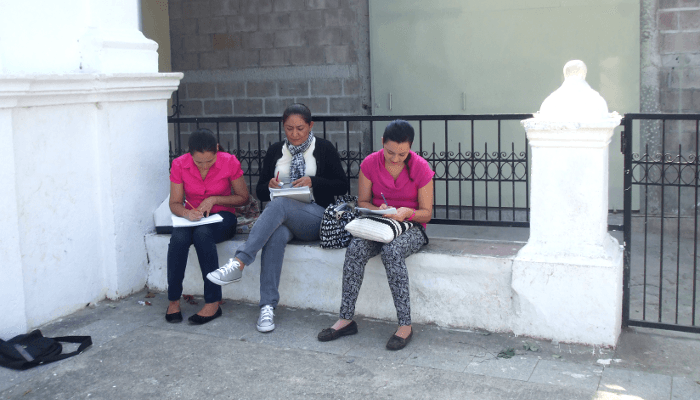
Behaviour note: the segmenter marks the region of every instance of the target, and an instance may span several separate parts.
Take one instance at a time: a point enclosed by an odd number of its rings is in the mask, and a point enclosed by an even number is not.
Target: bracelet
[[[407,220],[410,221],[414,218],[416,214],[416,210],[414,208],[412,214]]]

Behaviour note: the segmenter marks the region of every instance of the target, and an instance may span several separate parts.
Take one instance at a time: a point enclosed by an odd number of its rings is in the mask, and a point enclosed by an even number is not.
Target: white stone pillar
[[[0,185],[3,189],[3,211],[0,216],[0,291],[7,300],[0,305],[0,338],[7,338],[84,307],[90,302],[125,296],[144,287],[148,260],[143,237],[154,230],[152,214],[168,192],[168,167],[167,102],[182,77],[181,73],[158,74],[156,43],[144,37],[138,29],[138,0],[38,0],[31,2],[5,2],[0,17],[0,140],[5,144],[0,161]]]
[[[518,254],[514,262],[512,283],[516,319],[513,333],[564,341],[614,346],[620,333],[622,302],[622,248],[607,232],[608,198],[608,150],[614,128],[620,124],[621,117],[616,113],[608,113],[607,102],[585,82],[586,65],[575,59],[564,66],[565,82],[543,102],[539,112],[533,118],[522,121],[531,147],[531,214],[530,239]]]

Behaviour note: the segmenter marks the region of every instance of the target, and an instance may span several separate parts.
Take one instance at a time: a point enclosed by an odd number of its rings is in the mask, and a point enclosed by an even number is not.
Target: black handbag
[[[70,336],[49,338],[43,336],[39,330],[35,330],[27,334],[19,335],[7,341],[0,339],[0,366],[18,370],[25,370],[36,366],[61,360],[74,356],[82,352],[88,347],[92,345],[92,341],[90,336]],[[73,352],[62,354],[63,347],[59,342],[76,343],[80,344],[78,349]]]
[[[352,235],[344,227],[351,221],[361,214],[356,209],[358,196],[344,195],[339,197],[336,201],[328,206],[325,210],[322,218],[320,230],[320,244],[323,249],[338,249],[347,247],[352,239]]]

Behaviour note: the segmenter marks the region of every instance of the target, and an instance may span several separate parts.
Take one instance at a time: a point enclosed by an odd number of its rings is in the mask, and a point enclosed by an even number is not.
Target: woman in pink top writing
[[[211,214],[219,214],[224,220],[220,222],[190,227],[173,227],[167,257],[168,297],[170,301],[165,317],[168,322],[181,322],[182,318],[179,301],[183,290],[182,284],[190,245],[194,244],[203,277],[218,268],[218,258],[216,244],[234,237],[236,230],[237,220],[234,207],[247,204],[249,196],[240,163],[235,156],[221,151],[213,133],[207,129],[199,129],[191,134],[188,142],[189,152],[173,160],[170,177],[170,210],[174,214],[192,221],[197,221]],[[204,279],[204,299],[206,304],[198,313],[191,316],[188,320],[194,324],[204,324],[222,315],[219,305],[222,295],[221,287]]]
[[[382,139],[383,149],[371,154],[365,158],[361,165],[359,179],[358,206],[371,209],[384,209],[395,206],[397,213],[385,216],[400,221],[412,221],[418,223],[388,244],[357,238],[353,239],[346,252],[343,270],[343,288],[339,320],[330,328],[324,329],[318,336],[319,341],[330,341],[340,337],[357,333],[357,324],[352,320],[359,291],[363,278],[365,266],[370,258],[381,253],[397,313],[399,326],[386,345],[389,350],[399,350],[406,346],[412,337],[408,275],[405,262],[405,258],[419,250],[428,240],[424,232],[425,224],[431,220],[433,203],[433,172],[426,161],[410,149],[414,138],[414,129],[407,121],[397,120],[390,123],[386,128]]]

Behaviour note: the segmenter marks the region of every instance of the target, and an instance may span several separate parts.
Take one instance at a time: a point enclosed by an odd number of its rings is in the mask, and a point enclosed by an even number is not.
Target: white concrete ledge
[[[513,315],[511,280],[513,259],[524,242],[509,242],[431,238],[431,243],[418,253],[407,258],[410,280],[412,318],[415,323],[434,323],[440,326],[462,328],[478,328],[496,332],[512,331]],[[280,305],[337,313],[340,305],[342,269],[345,250],[323,250],[315,243],[299,243],[287,245],[280,287]],[[356,309],[358,315],[396,321],[396,314],[381,259],[378,255],[369,261]],[[167,290],[166,257],[170,235],[149,234],[145,238],[149,261],[147,284],[151,289]],[[257,303],[259,299],[259,279],[260,265],[259,257],[254,263],[245,267],[242,281],[223,287],[223,298]],[[195,250],[191,246],[184,284],[184,293],[201,295],[204,289]],[[244,241],[245,235],[217,245],[220,263],[224,263]]]

